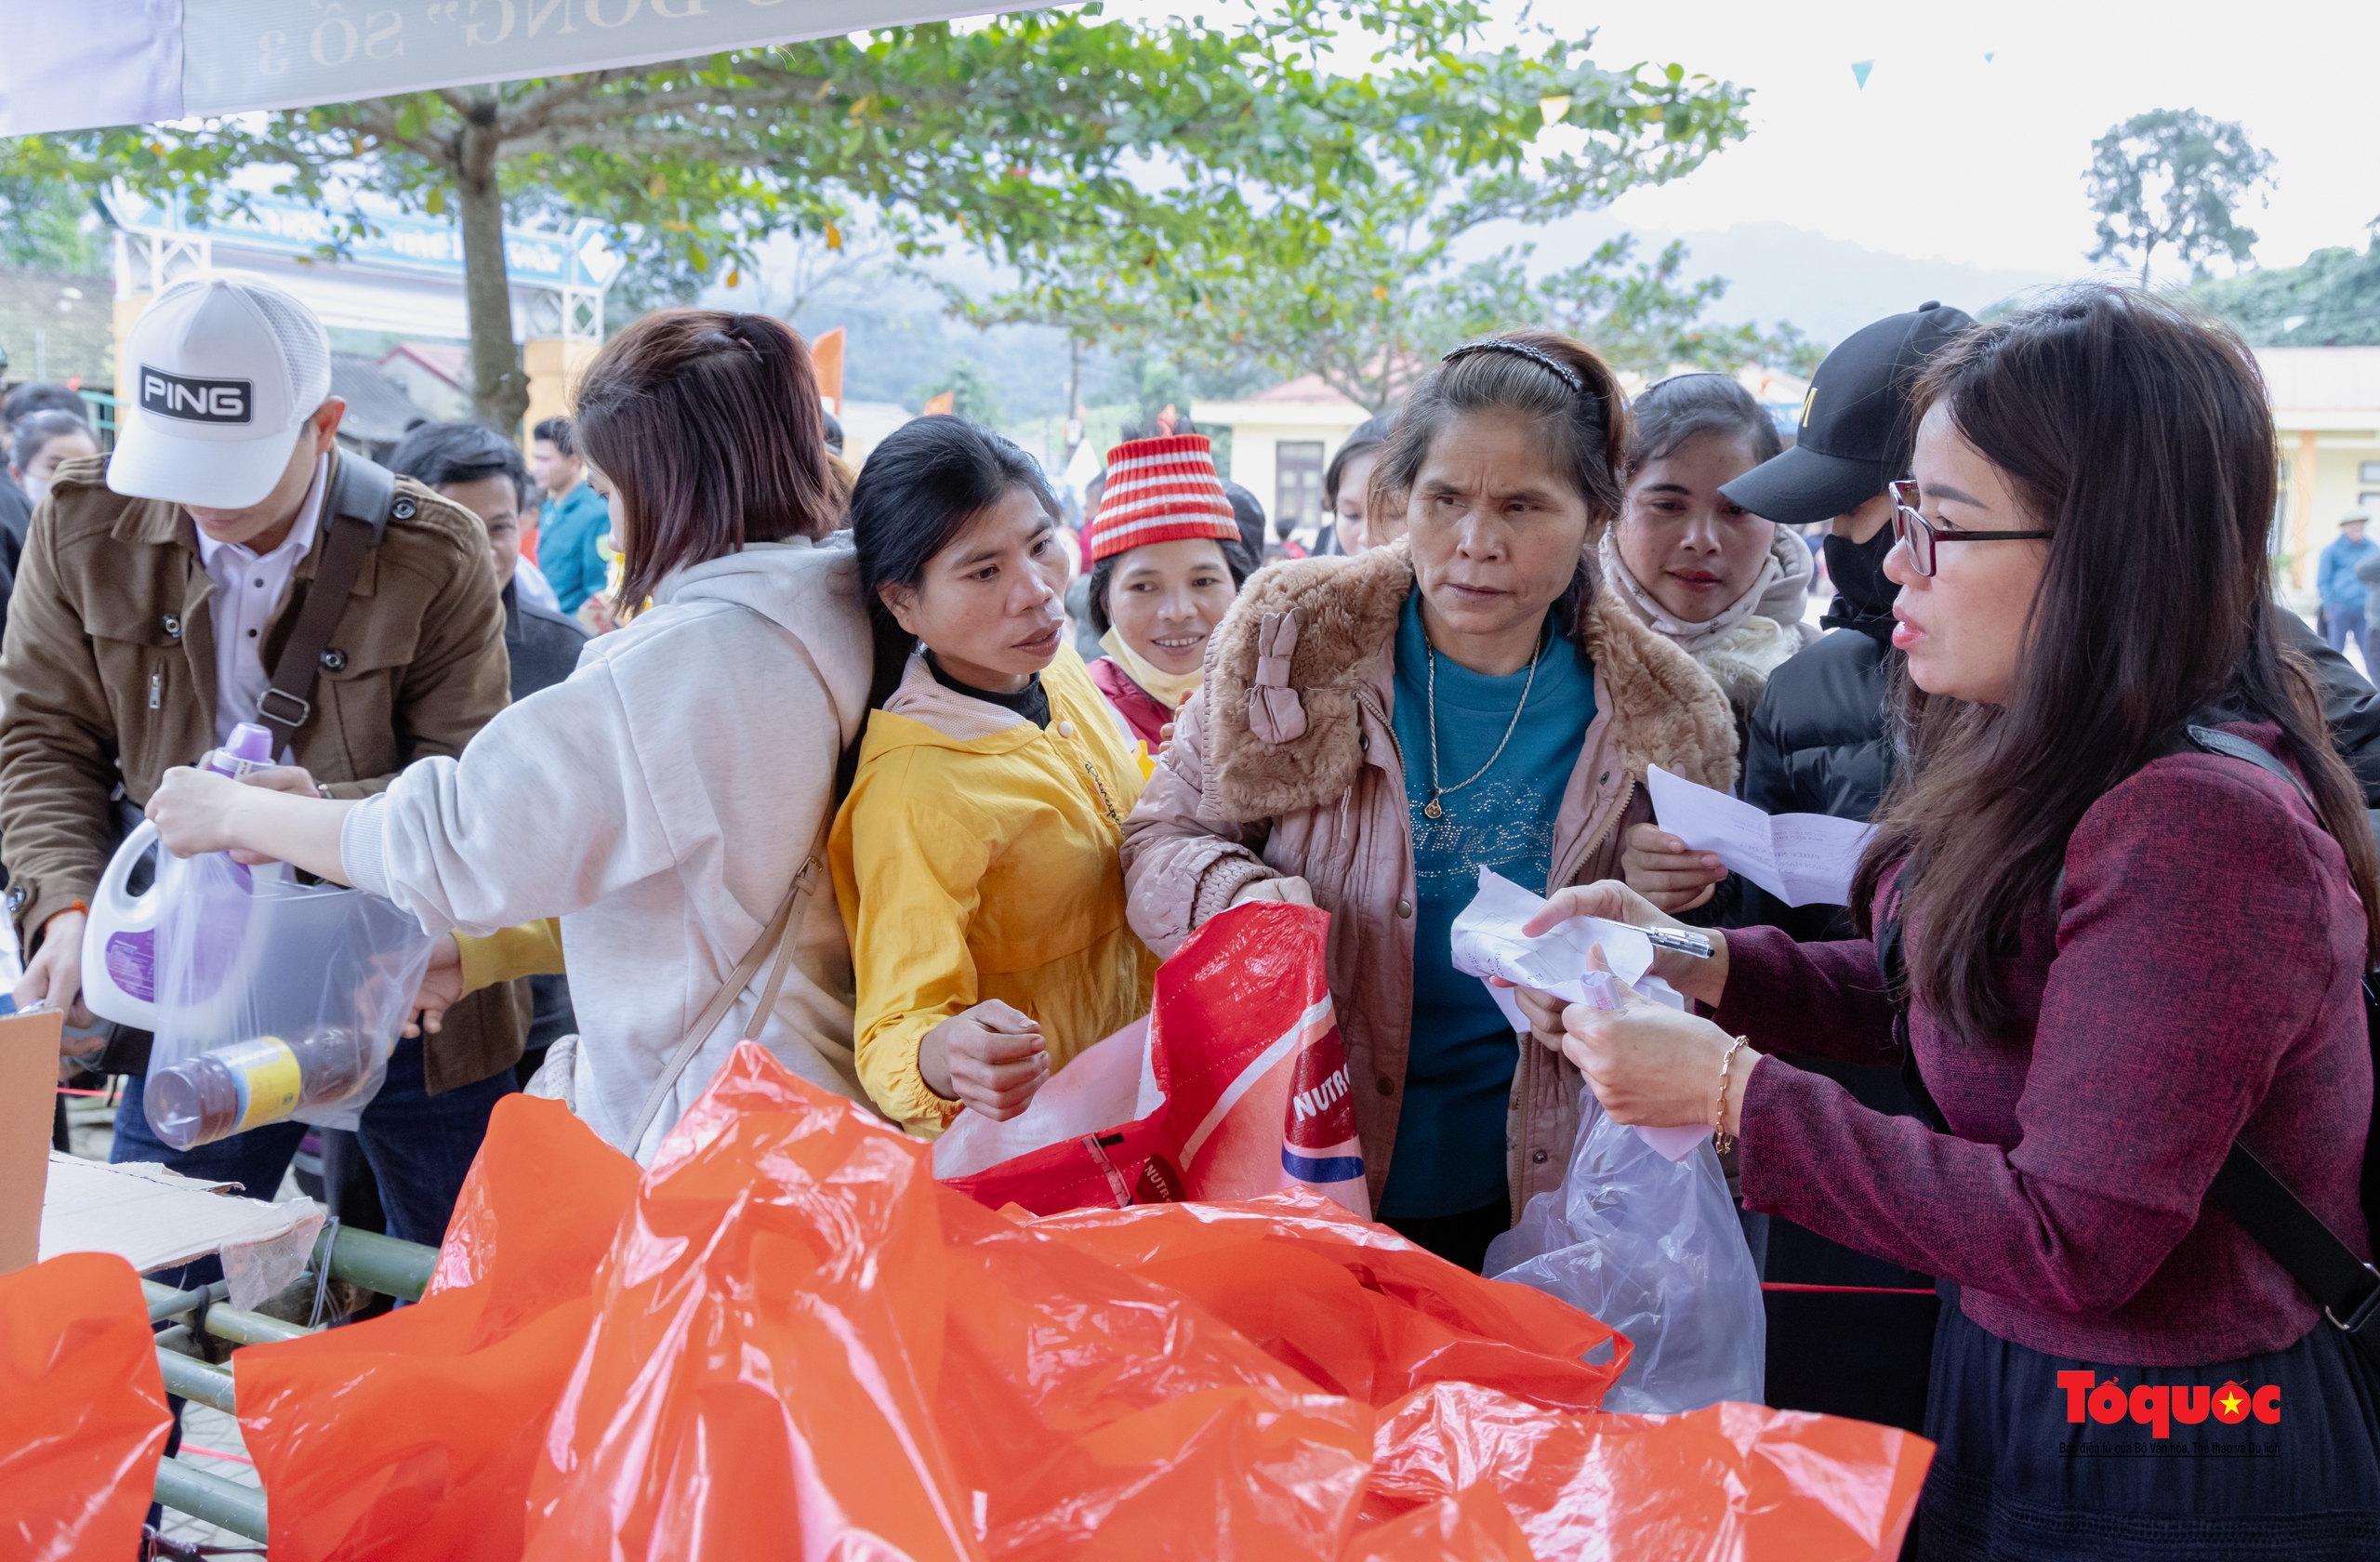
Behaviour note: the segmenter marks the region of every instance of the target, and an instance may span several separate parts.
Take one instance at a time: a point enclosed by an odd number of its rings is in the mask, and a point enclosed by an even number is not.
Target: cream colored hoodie
[[[423,760],[349,816],[342,838],[343,866],[355,885],[393,898],[430,930],[482,933],[558,913],[580,1035],[572,1086],[577,1110],[607,1141],[644,1160],[733,1049],[760,997],[757,977],[681,1077],[641,1144],[625,1142],[650,1086],[698,1013],[770,920],[830,813],[837,760],[864,718],[872,654],[853,551],[843,540],[761,544],[673,575],[627,629],[589,642],[573,677],[507,709],[473,738],[461,759]],[[802,1079],[862,1101],[853,1052],[853,975],[844,928],[822,870],[799,916],[793,963],[760,1041]]]

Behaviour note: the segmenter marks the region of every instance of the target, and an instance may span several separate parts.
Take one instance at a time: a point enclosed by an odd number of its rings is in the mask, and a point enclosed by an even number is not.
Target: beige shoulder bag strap
[[[742,1039],[757,1039],[772,1014],[789,963],[799,907],[824,869],[825,838],[833,814],[830,811],[812,851],[795,875],[794,880],[772,919],[698,1016],[653,1084],[625,1146],[633,1156],[682,1074],[774,951],[774,959],[760,999],[743,1033]]]

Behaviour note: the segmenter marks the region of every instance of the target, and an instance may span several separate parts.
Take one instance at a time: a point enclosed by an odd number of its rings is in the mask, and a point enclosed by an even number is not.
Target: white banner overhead
[[[0,34],[0,136],[80,129],[298,107],[465,85],[649,63],[1010,8],[932,0],[9,0]]]

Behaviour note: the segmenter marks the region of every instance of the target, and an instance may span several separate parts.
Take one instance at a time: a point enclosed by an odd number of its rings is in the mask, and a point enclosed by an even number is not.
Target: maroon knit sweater
[[[1831,1080],[1765,1058],[1750,1077],[1740,1127],[1743,1200],[1847,1244],[1960,1283],[1963,1310],[1987,1331],[2053,1356],[2112,1365],[2200,1364],[2286,1347],[2317,1323],[2320,1313],[2282,1269],[2204,1196],[2234,1137],[2243,1139],[2360,1256],[2370,1257],[2357,1185],[2374,1086],[2360,991],[2367,925],[2338,847],[2291,787],[2245,762],[2194,753],[2157,760],[2097,801],[2073,832],[2055,920],[2047,906],[2027,921],[2005,976],[2017,1018],[2003,1034],[1965,1042],[1917,1008],[1910,1028],[1921,1072],[1952,1132],[1868,1110]],[[1871,942],[1797,945],[1777,929],[1729,931],[1730,973],[1716,1022],[1758,1048],[1873,1063],[1892,1061],[1891,1017]],[[2271,748],[2276,727],[2233,729]]]

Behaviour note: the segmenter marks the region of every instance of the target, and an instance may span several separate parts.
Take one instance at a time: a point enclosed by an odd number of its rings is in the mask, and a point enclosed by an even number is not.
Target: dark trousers
[[[2325,638],[2332,649],[2343,652],[2351,641],[2362,648],[2367,631],[2366,613],[2363,605],[2326,605],[2323,611]]]
[[[474,1084],[432,1095],[425,1090],[421,1042],[416,1039],[398,1041],[380,1091],[363,1111],[358,1137],[379,1188],[390,1236],[429,1246],[441,1244],[456,1198],[482,1141],[495,1103],[517,1088],[509,1067]],[[296,1120],[271,1123],[184,1152],[174,1152],[158,1140],[144,1116],[142,1079],[127,1079],[116,1116],[111,1162],[161,1162],[175,1171],[204,1180],[240,1183],[248,1197],[271,1200],[307,1130]],[[219,1278],[219,1264],[211,1258],[185,1267],[178,1281],[156,1276],[165,1282],[196,1286]]]
[[[1381,1222],[1420,1247],[1475,1274],[1482,1272],[1488,1245],[1511,1226],[1509,1194],[1500,1194],[1493,1202],[1455,1215],[1426,1217],[1383,1217]]]

